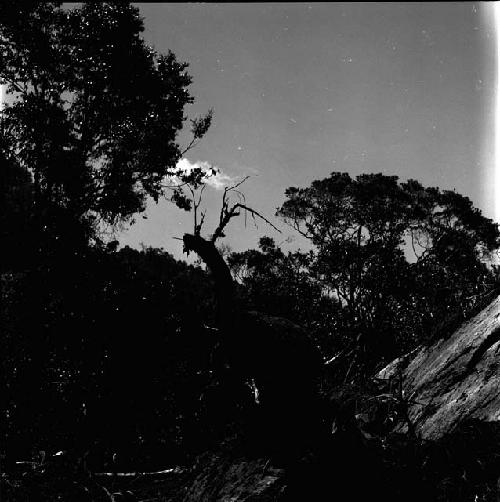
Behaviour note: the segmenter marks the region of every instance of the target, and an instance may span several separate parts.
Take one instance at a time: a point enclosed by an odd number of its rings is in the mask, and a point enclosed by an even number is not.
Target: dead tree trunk
[[[198,235],[185,234],[183,238],[184,246],[185,251],[189,252],[193,251],[201,258],[208,268],[214,281],[217,306],[217,319],[221,327],[227,325],[228,321],[233,321],[236,315],[237,305],[235,300],[236,290],[229,268],[217,249],[214,242],[209,241]]]
[[[218,316],[221,339],[230,364],[237,373],[244,375],[256,385],[261,416],[260,434],[263,442],[284,456],[295,456],[306,447],[321,428],[319,408],[319,378],[323,361],[318,350],[302,329],[287,319],[272,316],[257,312],[247,312],[238,305],[235,285],[228,267],[212,241],[208,241],[197,235],[186,234],[183,239],[186,251],[195,251],[208,267],[213,277],[218,308]]]

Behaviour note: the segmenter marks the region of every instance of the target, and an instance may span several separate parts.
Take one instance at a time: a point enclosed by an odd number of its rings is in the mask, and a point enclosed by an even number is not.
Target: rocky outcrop
[[[406,403],[407,409],[406,423],[401,422],[396,429],[402,431],[412,427],[418,435],[424,439],[438,439],[448,433],[452,432],[460,425],[468,420],[495,421],[500,420],[500,299],[499,296],[478,314],[465,323],[448,338],[439,340],[432,345],[419,348],[407,357],[396,360],[378,374],[378,378],[390,383],[393,389],[401,384],[400,398]]]
[[[273,468],[268,460],[260,458],[252,459],[241,457],[236,457],[229,451],[220,450],[220,451],[205,454],[200,458],[190,481],[179,495],[178,500],[184,502],[214,501],[227,502],[269,502],[278,500],[285,487],[283,470]]]

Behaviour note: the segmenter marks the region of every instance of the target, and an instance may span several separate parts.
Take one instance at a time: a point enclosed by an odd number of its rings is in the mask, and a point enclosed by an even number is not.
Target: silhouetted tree
[[[277,213],[314,244],[315,253],[309,269],[326,291],[340,301],[347,317],[356,354],[361,358],[354,366],[368,364],[368,369],[387,360],[416,344],[426,330],[453,309],[466,309],[491,287],[492,275],[484,259],[499,245],[499,227],[476,209],[468,198],[454,192],[435,188],[425,188],[415,180],[400,184],[397,177],[378,174],[363,174],[353,179],[346,173],[333,172],[328,178],[314,181],[308,188],[289,188],[286,192],[287,199]]]
[[[314,253],[297,251],[285,253],[271,237],[262,237],[259,242],[259,248],[231,254],[227,257],[228,264],[240,287],[240,293],[243,301],[252,309],[287,318],[306,328],[326,356],[330,355],[342,346],[339,342],[344,330],[342,308],[339,301],[325,293],[322,283],[311,274],[311,268],[314,258]]]
[[[173,195],[165,177],[177,174],[176,165],[184,152],[177,142],[177,136],[185,121],[184,107],[194,101],[187,89],[192,79],[186,72],[187,64],[178,61],[173,53],[158,54],[141,39],[143,24],[137,8],[123,2],[85,3],[80,8],[66,9],[59,2],[29,3],[5,2],[0,9],[0,34],[4,48],[0,64],[0,79],[13,99],[3,112],[3,133],[9,137],[10,155],[33,176],[35,213],[38,219],[39,237],[50,241],[52,246],[69,235],[69,241],[81,240],[83,244],[97,238],[99,225],[130,221],[134,214],[143,210],[148,196],[156,200],[167,193]],[[193,139],[186,148],[192,147],[204,134],[210,125],[211,113],[192,122]],[[191,173],[192,179],[201,173]]]
[[[33,259],[33,251],[35,246],[33,232],[33,185],[30,173],[27,169],[19,165],[13,158],[9,156],[5,138],[0,137],[0,240],[3,244],[2,259],[0,263],[0,272],[10,271],[19,271],[29,267]]]
[[[74,447],[81,451],[97,442],[103,448],[116,448],[117,444],[150,440],[155,435],[170,436],[171,445],[181,443],[186,423],[197,421],[194,404],[200,395],[205,371],[204,344],[193,341],[203,327],[204,301],[210,302],[210,294],[195,296],[204,291],[198,275],[160,251],[116,250],[116,245],[101,242],[102,227],[133,221],[134,214],[144,210],[147,199],[165,196],[184,208],[189,206],[178,187],[188,181],[194,185],[206,174],[199,171],[181,173],[176,166],[179,159],[203,137],[211,124],[211,113],[191,121],[187,146],[181,148],[178,136],[186,120],[184,109],[194,101],[187,88],[191,82],[186,63],[179,62],[173,53],[159,54],[146,45],[142,37],[143,25],[138,9],[126,2],[86,3],[71,9],[59,2],[4,2],[0,6],[0,81],[10,97],[1,114],[0,161],[2,244],[7,246],[7,260],[2,262],[2,358],[2,445],[22,456],[31,448]],[[192,390],[182,394],[183,383]]]
[[[237,296],[237,288],[229,267],[215,245],[217,240],[225,235],[225,230],[231,219],[240,215],[243,210],[272,224],[256,211],[242,202],[231,203],[229,196],[243,181],[236,185],[225,188],[218,226],[208,239],[201,236],[202,224],[195,224],[194,233],[183,235],[184,248],[186,252],[195,252],[207,266],[214,283],[214,293],[217,303],[217,323],[224,366],[229,369],[228,374],[222,376],[226,384],[237,389],[242,384],[253,386],[256,394],[257,414],[261,418],[256,421],[248,420],[250,427],[257,434],[253,442],[261,446],[260,453],[275,455],[282,461],[294,463],[317,439],[322,428],[319,395],[322,360],[317,347],[307,332],[289,320],[255,311],[247,311]],[[233,395],[229,394],[227,400],[234,401],[241,392],[237,390]],[[196,212],[199,206],[199,200],[194,207],[196,223]]]

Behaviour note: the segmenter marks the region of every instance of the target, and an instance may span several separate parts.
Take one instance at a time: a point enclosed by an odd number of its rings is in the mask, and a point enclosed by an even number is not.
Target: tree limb
[[[242,209],[250,213],[254,218],[257,217],[264,221],[274,229],[280,233],[282,232],[266,218],[257,211],[245,205],[246,204],[237,203],[229,209],[228,208],[227,202],[223,201],[223,207],[221,210],[221,215],[220,222],[211,239],[213,243],[219,238],[224,236],[223,230],[227,225],[232,218],[239,215],[238,209]]]

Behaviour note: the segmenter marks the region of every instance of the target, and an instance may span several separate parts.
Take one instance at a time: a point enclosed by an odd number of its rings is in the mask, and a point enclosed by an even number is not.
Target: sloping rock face
[[[283,471],[272,467],[266,459],[259,458],[255,459],[236,458],[228,451],[221,451],[214,453],[208,453],[199,459],[198,465],[194,472],[192,477],[177,500],[184,502],[214,501],[225,502],[271,502],[279,499],[285,487]]]
[[[379,373],[378,378],[391,381],[393,386],[401,382],[405,400],[408,404],[408,417],[416,432],[424,439],[437,439],[454,430],[459,424],[472,419],[484,421],[500,421],[500,295],[477,315],[465,323],[449,338],[437,341],[434,345],[420,348],[409,357],[395,361]],[[399,430],[407,429],[408,424],[401,426]]]

